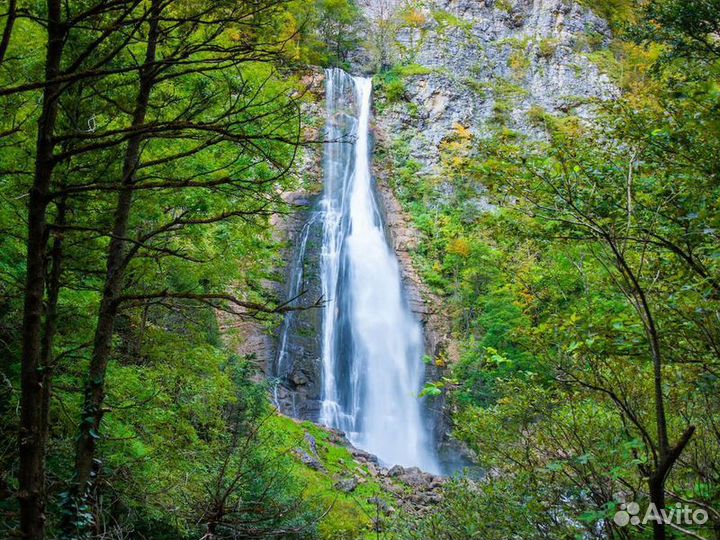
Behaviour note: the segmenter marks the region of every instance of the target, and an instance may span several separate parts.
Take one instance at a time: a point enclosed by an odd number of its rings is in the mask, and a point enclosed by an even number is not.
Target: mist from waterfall
[[[376,455],[387,465],[417,466],[429,472],[440,472],[418,396],[423,382],[423,337],[420,325],[410,309],[404,294],[397,258],[388,244],[374,190],[370,162],[369,126],[372,88],[370,79],[351,76],[338,68],[326,71],[327,120],[324,165],[324,193],[321,205],[323,224],[322,248],[320,264],[323,296],[325,300],[322,330],[322,389],[320,423],[343,430],[353,444]]]

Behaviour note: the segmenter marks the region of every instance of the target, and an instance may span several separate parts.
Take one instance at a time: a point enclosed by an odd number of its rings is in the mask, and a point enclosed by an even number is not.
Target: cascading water
[[[292,396],[293,406],[287,411],[281,404],[278,393],[281,383],[281,379],[286,378],[292,369],[291,360],[290,339],[296,312],[290,311],[285,317],[282,325],[276,359],[272,371],[275,379],[272,389],[273,402],[279,410],[298,416],[294,404],[294,393]],[[319,216],[319,212],[312,212],[309,218],[300,231],[296,260],[294,265],[289,287],[289,302],[302,295],[302,288],[304,284],[305,276],[303,264],[306,254],[307,246],[311,231]]]
[[[324,305],[322,333],[322,400],[320,420],[323,424],[343,430],[352,443],[376,455],[385,463],[419,467],[430,472],[438,472],[439,468],[417,396],[423,381],[423,338],[420,326],[410,310],[404,294],[397,260],[385,237],[382,219],[375,196],[370,168],[369,123],[371,103],[371,79],[351,76],[339,69],[329,69],[326,75],[327,122],[324,166],[325,185],[320,214],[324,220],[320,265]]]

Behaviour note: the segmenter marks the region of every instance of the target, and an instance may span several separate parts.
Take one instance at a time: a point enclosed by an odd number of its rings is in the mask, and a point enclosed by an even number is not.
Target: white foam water
[[[344,431],[352,443],[378,456],[387,465],[417,466],[429,472],[440,472],[418,394],[423,382],[423,337],[420,324],[411,311],[404,293],[397,259],[387,240],[373,186],[369,140],[372,88],[370,79],[351,76],[339,69],[329,69],[326,74],[327,123],[324,167],[325,185],[321,208],[323,231],[321,258],[322,291],[324,298],[322,336],[322,392],[321,423]]]

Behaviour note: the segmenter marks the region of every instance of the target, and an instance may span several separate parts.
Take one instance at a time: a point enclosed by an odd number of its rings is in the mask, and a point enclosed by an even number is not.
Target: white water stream
[[[326,71],[327,124],[324,167],[325,185],[321,211],[323,226],[321,261],[322,292],[326,303],[323,309],[322,342],[322,404],[320,420],[323,424],[343,430],[353,444],[376,455],[387,465],[417,466],[429,472],[440,472],[418,395],[423,382],[423,337],[420,325],[408,306],[403,290],[397,258],[388,244],[373,187],[370,158],[369,133],[372,88],[370,79],[351,76],[338,68]]]

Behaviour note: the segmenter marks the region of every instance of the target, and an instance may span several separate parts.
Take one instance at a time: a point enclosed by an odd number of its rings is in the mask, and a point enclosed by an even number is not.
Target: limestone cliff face
[[[406,77],[405,102],[394,103],[377,116],[378,129],[388,134],[411,134],[412,157],[428,166],[424,173],[431,174],[438,162],[438,148],[456,123],[468,128],[480,138],[489,134],[489,125],[501,115],[507,127],[535,137],[543,137],[543,130],[532,123],[527,116],[532,107],[539,107],[551,113],[571,113],[582,118],[592,117],[592,99],[612,99],[618,93],[613,84],[586,56],[593,48],[606,43],[611,38],[607,24],[587,9],[563,0],[437,0],[418,11],[425,23],[417,28],[400,28],[395,44],[399,60],[426,68],[427,73]]]

